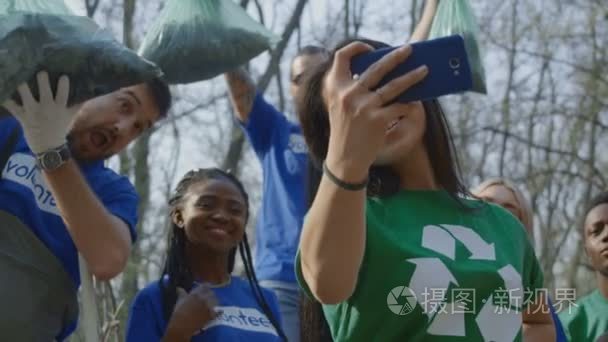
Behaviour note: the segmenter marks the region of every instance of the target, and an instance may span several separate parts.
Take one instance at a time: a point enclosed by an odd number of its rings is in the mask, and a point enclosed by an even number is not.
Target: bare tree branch
[[[92,18],[97,10],[98,7],[100,2],[99,0],[85,0],[85,5],[88,17]]]

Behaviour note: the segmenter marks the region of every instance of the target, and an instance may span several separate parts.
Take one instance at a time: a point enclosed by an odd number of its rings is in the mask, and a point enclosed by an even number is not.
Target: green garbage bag
[[[174,84],[184,84],[209,79],[242,65],[273,46],[278,39],[261,25],[255,21],[239,6],[231,0],[168,0],[158,19],[147,33],[139,51],[142,56],[160,66],[168,82]]]
[[[140,83],[162,75],[160,69],[152,63],[145,60],[115,40],[110,32],[100,29],[90,18],[73,15],[62,0],[0,0],[0,104],[11,97],[20,103],[16,90],[19,84],[27,81],[33,94],[37,96],[38,88],[35,75],[42,70],[48,71],[52,87],[56,87],[60,75],[67,75],[71,82],[70,106],[92,98],[112,92],[120,88]]]
[[[71,15],[71,12],[62,0],[33,0],[25,1],[3,0],[0,4],[0,14],[6,14],[19,11],[24,12],[29,12],[50,14],[57,15]]]
[[[440,0],[429,35],[430,39],[458,34],[464,38],[465,46],[471,68],[473,79],[473,91],[485,94],[486,88],[485,73],[480,52],[478,41],[479,28],[473,12],[468,0]]]

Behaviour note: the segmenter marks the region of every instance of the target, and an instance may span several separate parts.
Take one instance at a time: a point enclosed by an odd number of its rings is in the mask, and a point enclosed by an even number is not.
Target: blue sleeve
[[[555,309],[552,302],[550,298],[548,298],[548,302],[552,317],[554,322],[556,333],[556,342],[567,342],[568,340],[566,336],[565,331],[559,318],[555,311]]]
[[[0,148],[2,147],[7,140],[9,135],[15,128],[19,126],[18,121],[12,116],[7,116],[9,117],[4,117],[0,118]]]
[[[135,242],[137,237],[136,228],[138,217],[137,212],[138,200],[138,196],[133,186],[126,177],[119,177],[108,184],[104,184],[103,189],[106,190],[111,190],[111,192],[105,191],[100,194],[100,198],[107,210],[115,216],[119,218],[126,223],[129,229],[132,241]]]
[[[264,155],[269,151],[272,144],[272,138],[277,131],[280,131],[288,128],[288,122],[285,116],[274,108],[273,106],[266,102],[264,98],[261,94],[257,94],[254,101],[251,111],[246,122],[241,124],[251,144],[259,159],[263,159]]]
[[[160,306],[160,292],[158,296],[154,296],[155,293],[148,288],[146,288],[138,293],[131,306],[126,329],[126,342],[152,341],[160,341],[164,334],[164,327],[161,327],[155,314],[154,305],[155,299]]]
[[[263,289],[262,290],[264,295],[264,299],[265,299],[274,317],[281,328],[282,330],[283,328],[282,323],[282,319],[279,308],[279,304],[278,299],[274,291],[265,288]]]

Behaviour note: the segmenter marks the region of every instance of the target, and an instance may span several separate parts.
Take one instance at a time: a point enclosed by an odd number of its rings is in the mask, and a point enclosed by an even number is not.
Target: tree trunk
[[[507,150],[507,146],[511,123],[510,113],[511,111],[511,103],[510,99],[516,65],[515,67],[516,48],[518,44],[517,27],[518,1],[515,0],[512,7],[511,36],[511,40],[512,48],[509,52],[508,60],[509,60],[508,78],[502,105],[502,124],[507,134],[503,135],[501,146],[498,174],[502,177],[504,177],[505,167],[505,161]]]
[[[91,18],[93,17],[97,9],[99,4],[99,0],[85,0],[85,5],[88,17]]]
[[[344,0],[344,39],[345,39],[349,38],[349,34],[350,22],[349,23],[350,17],[350,0]]]
[[[139,137],[131,151],[124,150],[120,156],[121,168],[121,172],[126,175],[133,175],[135,189],[139,197],[138,212],[138,223],[136,227],[136,231],[139,238],[143,241],[143,228],[149,201],[150,178],[148,161],[150,133],[148,132]],[[132,247],[131,254],[126,268],[123,273],[119,298],[126,303],[130,303],[138,291],[138,272],[140,267],[141,253],[141,245],[136,243]],[[135,48],[135,43],[133,37],[134,17],[136,6],[136,0],[124,0],[124,12],[123,35],[124,44],[131,49]],[[127,321],[128,311],[128,306],[123,306],[122,310],[118,314],[119,320],[123,323]],[[124,336],[124,325],[120,325],[120,336]]]

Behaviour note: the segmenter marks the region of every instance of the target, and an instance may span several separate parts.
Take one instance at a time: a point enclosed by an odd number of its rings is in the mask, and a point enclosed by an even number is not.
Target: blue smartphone
[[[444,95],[458,93],[471,90],[473,86],[472,75],[467,54],[465,49],[464,40],[459,34],[451,36],[413,43],[411,55],[383,78],[377,86],[379,88],[396,78],[423,65],[427,65],[429,71],[425,79],[410,88],[398,96],[395,100],[404,103],[415,101],[432,99]],[[361,74],[373,64],[398,47],[390,47],[375,50],[371,52],[355,56],[351,61],[351,73],[356,74]]]

